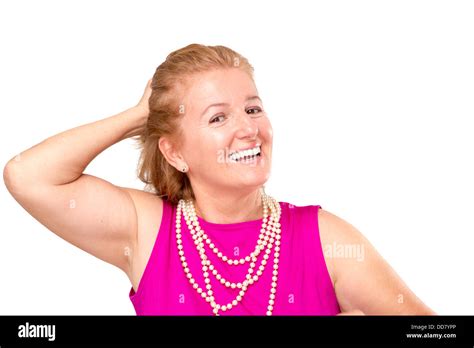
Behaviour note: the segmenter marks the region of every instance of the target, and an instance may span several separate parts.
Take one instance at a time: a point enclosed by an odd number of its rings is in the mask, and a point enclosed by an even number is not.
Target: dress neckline
[[[205,230],[208,228],[220,230],[236,230],[244,228],[251,228],[261,226],[263,221],[263,218],[252,220],[227,224],[215,223],[208,221],[201,217],[196,215],[200,226]],[[282,208],[281,202],[278,202],[281,208]]]

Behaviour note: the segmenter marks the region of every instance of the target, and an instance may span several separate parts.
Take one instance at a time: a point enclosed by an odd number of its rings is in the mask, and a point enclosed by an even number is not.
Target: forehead
[[[196,74],[189,78],[187,91],[185,96],[186,104],[194,110],[201,110],[211,103],[231,103],[234,101],[244,100],[250,94],[254,95],[258,94],[254,82],[247,72],[236,68],[229,68],[227,69],[220,69]]]

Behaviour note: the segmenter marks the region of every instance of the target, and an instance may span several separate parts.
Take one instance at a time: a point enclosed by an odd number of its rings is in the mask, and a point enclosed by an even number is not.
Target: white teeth
[[[229,156],[230,158],[231,159],[235,161],[241,160],[242,158],[247,157],[254,156],[260,153],[260,145],[257,145],[255,148],[237,152],[233,153]]]

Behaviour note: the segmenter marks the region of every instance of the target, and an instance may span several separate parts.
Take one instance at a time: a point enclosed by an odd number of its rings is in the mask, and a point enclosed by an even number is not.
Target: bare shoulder
[[[318,210],[318,217],[320,226],[321,234],[324,234],[324,237],[330,242],[334,242],[340,240],[360,240],[365,239],[361,232],[357,230],[357,228],[347,221],[335,214],[326,210],[322,208]]]
[[[136,290],[149,258],[156,239],[161,224],[163,208],[163,200],[155,194],[142,190],[122,187],[130,196],[134,203],[137,215],[138,226],[136,237],[129,251],[130,269],[128,276],[135,290]]]
[[[153,193],[138,189],[131,188],[125,187],[120,188],[128,193],[134,202],[136,207],[160,207],[163,203],[162,199]]]
[[[135,207],[138,220],[138,233],[135,239],[135,242],[140,242],[144,236],[151,224],[153,225],[160,224],[161,220],[162,213],[163,207],[163,200],[155,194],[141,190],[137,189],[129,188],[122,187],[129,195],[133,201]]]
[[[376,251],[364,235],[352,224],[343,218],[330,211],[323,209],[319,209],[318,214],[321,242],[325,251],[325,257],[326,263],[335,287],[337,289],[337,284],[347,273],[351,273],[366,262],[360,262],[370,254],[376,253]]]
[[[427,306],[410,290],[408,286],[361,232],[352,224],[335,214],[320,208],[318,214],[321,240],[324,249],[325,245],[328,251],[324,256],[334,284],[337,298],[342,311],[360,310],[364,313],[377,315],[384,314],[420,314],[418,315],[436,314]]]
[[[361,233],[352,225],[341,217],[322,208],[318,209],[318,215],[319,231],[325,259],[328,270],[329,273],[334,286],[336,285],[338,274],[338,269],[337,258],[332,256],[336,253],[332,252],[340,245],[343,246],[353,242],[355,245],[364,239]]]

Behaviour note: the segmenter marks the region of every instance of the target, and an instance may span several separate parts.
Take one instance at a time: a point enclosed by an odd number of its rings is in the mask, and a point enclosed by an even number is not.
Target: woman
[[[342,219],[318,206],[298,207],[286,202],[279,202],[265,193],[264,186],[270,175],[272,152],[272,129],[253,79],[253,68],[245,58],[227,47],[193,44],[171,53],[157,69],[138,104],[116,115],[60,133],[45,140],[10,160],[4,168],[4,180],[13,197],[34,217],[57,235],[87,252],[124,270],[131,282],[130,298],[138,315],[325,315],[348,314],[435,314],[416,297],[357,229]],[[138,140],[141,150],[139,178],[148,185],[145,191],[118,186],[83,172],[92,159],[108,147],[130,136]],[[349,245],[363,251],[357,258],[345,251]],[[337,246],[342,247],[343,254],[334,252]]]

